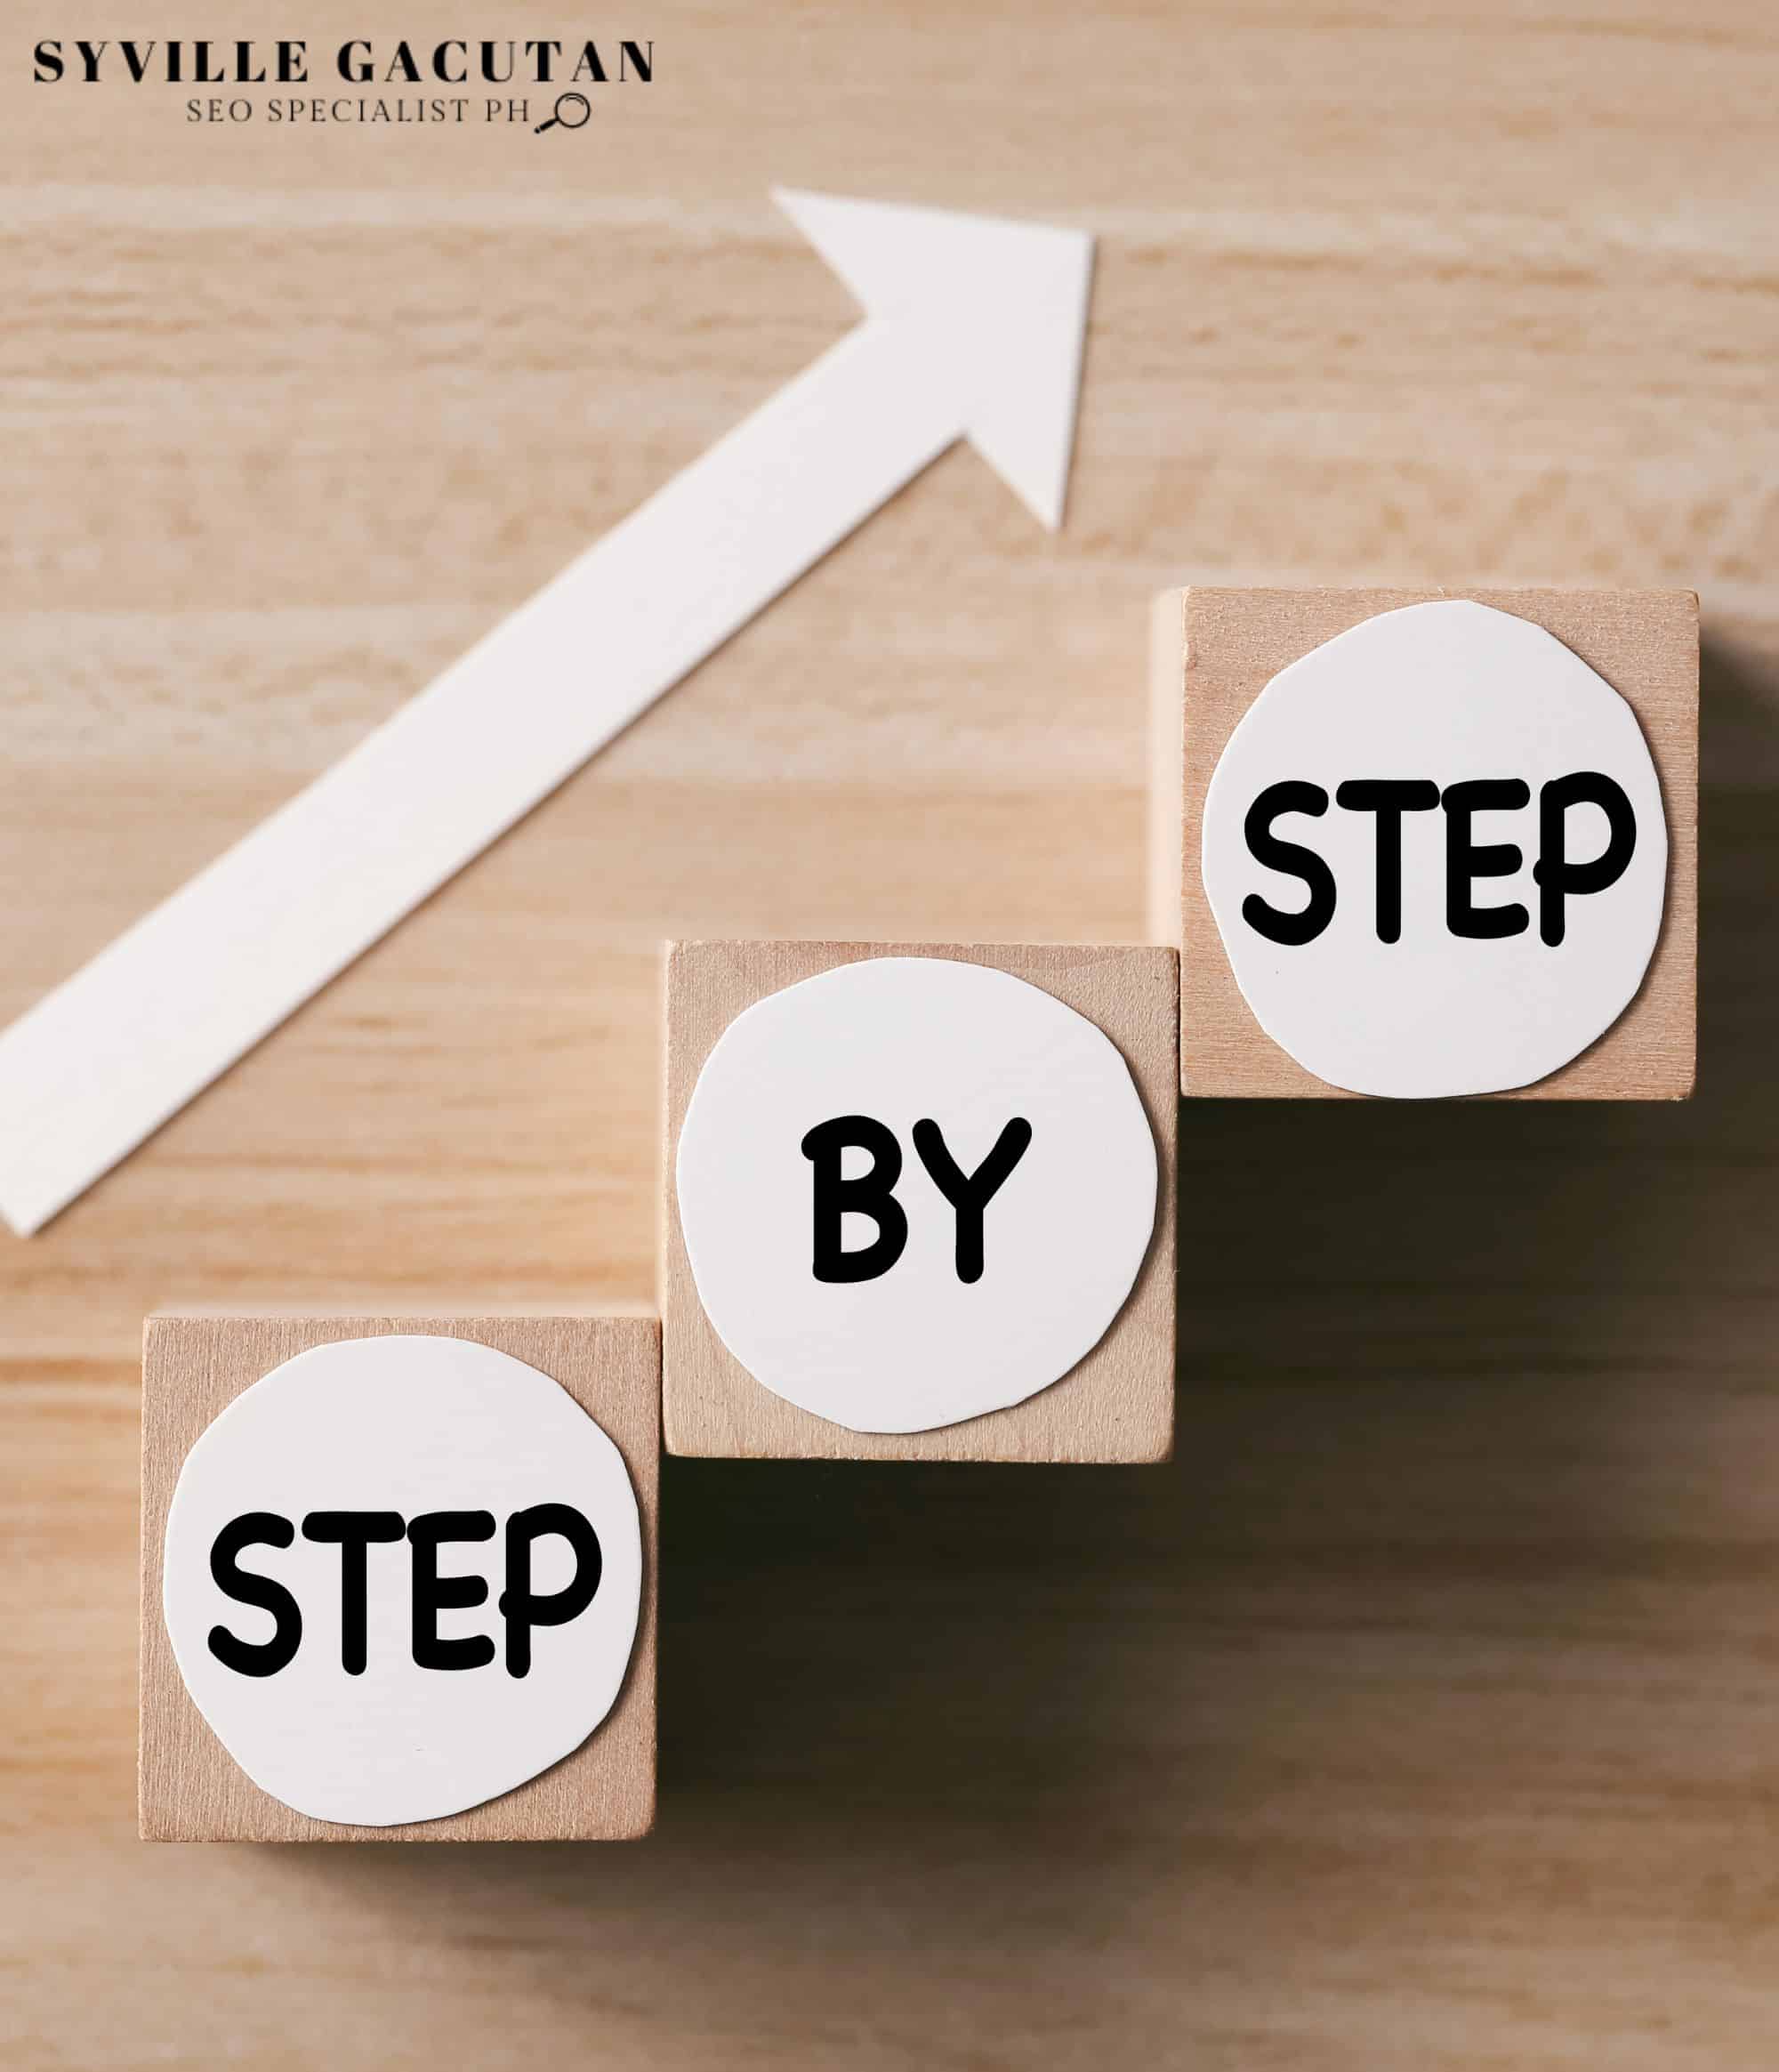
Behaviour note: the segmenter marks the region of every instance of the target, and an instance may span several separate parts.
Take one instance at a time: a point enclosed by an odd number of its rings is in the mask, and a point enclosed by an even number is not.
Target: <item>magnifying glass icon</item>
[[[576,129],[584,125],[591,117],[591,102],[585,95],[576,92],[567,92],[558,96],[552,116],[535,126],[535,133],[541,133],[558,125]]]

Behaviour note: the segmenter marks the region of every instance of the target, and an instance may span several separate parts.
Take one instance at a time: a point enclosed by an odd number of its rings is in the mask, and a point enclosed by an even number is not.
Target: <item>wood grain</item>
[[[1413,603],[1465,596],[1545,627],[1615,688],[1636,713],[1661,783],[1669,843],[1669,870],[1662,930],[1640,990],[1617,1021],[1581,1055],[1542,1080],[1482,1099],[1680,1099],[1693,1092],[1696,1042],[1699,633],[1697,596],[1687,591],[1228,589],[1195,585],[1179,599],[1157,601],[1151,662],[1157,782],[1150,866],[1158,879],[1152,910],[1165,938],[1181,945],[1181,1092],[1201,1097],[1364,1098],[1317,1078],[1267,1035],[1239,990],[1203,887],[1200,859],[1206,791],[1231,733],[1267,684],[1286,665],[1365,619]]]
[[[157,92],[32,88],[26,45],[39,34],[197,34],[172,0],[20,25],[0,72],[0,401],[10,493],[0,513],[0,1015],[18,1012],[318,770],[852,323],[847,296],[764,198],[773,181],[1071,222],[1100,233],[1078,453],[1065,530],[1043,536],[970,453],[941,463],[526,823],[36,1241],[1,1240],[0,2056],[26,2068],[601,2065],[619,2072],[1160,2068],[1244,2072],[1769,2072],[1779,1947],[1775,1479],[1779,1000],[1779,220],[1770,205],[1779,52],[1768,0],[1344,0],[775,10],[638,0],[621,32],[656,37],[658,76],[572,139],[191,130]],[[667,1461],[663,1482],[660,1824],[638,1849],[143,1848],[134,1821],[140,1326],[157,1306],[553,1310],[652,1298],[659,1206],[659,943],[675,935],[1141,940],[1147,601],[1182,584],[1694,586],[1704,625],[1699,1092],[1683,1105],[1195,1101],[1181,1120],[1181,1418],[1174,1462],[1144,1471]],[[422,12],[388,0],[237,0],[215,34],[421,35]],[[499,33],[568,34],[564,13],[509,0]]]
[[[139,1825],[143,1840],[282,1842],[578,1841],[634,1838],[648,1834],[655,1816],[656,1530],[659,1473],[660,1332],[652,1317],[455,1318],[155,1316],[144,1329],[141,1500]],[[598,1423],[623,1455],[638,1501],[643,1543],[643,1588],[636,1641],[622,1691],[600,1728],[571,1754],[508,1794],[450,1816],[374,1829],[309,1818],[264,1792],[237,1765],[197,1711],[175,1663],[162,1610],[163,1552],[168,1511],[185,1457],[204,1431],[246,1388],[310,1346],[391,1334],[462,1337],[507,1353],[558,1382]]]
[[[1148,1463],[1167,1459],[1172,1449],[1175,1367],[1176,1070],[1179,998],[1178,958],[1171,948],[766,941],[673,944],[667,954],[664,1019],[666,1104],[663,1163],[662,1264],[664,1429],[668,1451],[693,1457]],[[823,972],[878,955],[944,957],[993,966],[1040,988],[1094,1022],[1115,1044],[1128,1066],[1155,1135],[1158,1168],[1157,1214],[1152,1241],[1128,1299],[1101,1341],[1061,1379],[1019,1405],[933,1431],[896,1433],[857,1432],[801,1408],[761,1385],[723,1345],[700,1301],[680,1226],[675,1174],[679,1134],[699,1075],[716,1041],[737,1015],[769,995]]]

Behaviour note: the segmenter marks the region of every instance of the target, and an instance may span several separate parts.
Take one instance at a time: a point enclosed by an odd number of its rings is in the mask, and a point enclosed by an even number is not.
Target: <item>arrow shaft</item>
[[[513,824],[950,445],[962,430],[933,342],[916,327],[868,319],[620,523],[335,765],[0,1035],[0,1213],[21,1234],[37,1229]]]

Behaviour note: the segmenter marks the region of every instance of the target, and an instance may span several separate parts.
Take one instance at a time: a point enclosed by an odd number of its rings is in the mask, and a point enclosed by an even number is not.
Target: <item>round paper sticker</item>
[[[280,1802],[315,1818],[379,1827],[458,1813],[515,1787],[573,1752],[603,1721],[621,1689],[639,1625],[642,1547],[636,1498],[619,1449],[559,1383],[503,1351],[450,1337],[397,1335],[323,1344],[299,1354],[246,1389],[202,1433],[183,1464],[170,1507],[165,1544],[164,1613],[180,1672],[200,1713],[247,1776]]]
[[[1103,1337],[1131,1291],[1153,1235],[1158,1173],[1154,1138],[1127,1064],[1100,1028],[1042,989],[996,969],[946,959],[882,957],[850,963],[786,988],[742,1012],[714,1044],[694,1090],[680,1137],[676,1173],[681,1229],[701,1300],[723,1343],[762,1385],[809,1411],[861,1432],[908,1432],[954,1423],[1023,1400],[1065,1375]]]
[[[1203,882],[1236,981],[1267,1035],[1323,1081],[1358,1093],[1413,1098],[1478,1094],[1528,1085],[1558,1070],[1608,1029],[1638,992],[1661,931],[1668,843],[1657,775],[1633,710],[1611,685],[1544,629],[1494,608],[1450,600],[1382,613],[1319,647],[1275,676],[1233,731],[1207,789],[1202,834]]]

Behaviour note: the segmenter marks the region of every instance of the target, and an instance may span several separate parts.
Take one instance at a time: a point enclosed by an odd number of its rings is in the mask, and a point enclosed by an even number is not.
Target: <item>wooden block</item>
[[[1635,713],[1659,778],[1669,845],[1665,904],[1654,950],[1637,995],[1602,1036],[1548,1076],[1486,1098],[1681,1099],[1691,1092],[1694,1077],[1697,875],[1698,605],[1691,591],[1439,590],[1294,590],[1194,587],[1157,600],[1152,648],[1154,778],[1150,840],[1152,933],[1181,948],[1180,1090],[1190,1096],[1356,1097],[1309,1071],[1263,1030],[1233,973],[1202,876],[1201,851],[1207,790],[1233,731],[1277,673],[1360,623],[1406,606],[1466,598],[1542,626],[1616,689]]]
[[[376,1317],[155,1316],[144,1332],[139,1808],[141,1835],[149,1840],[374,1841],[615,1839],[641,1836],[653,1825],[656,1745],[655,1560],[659,1455],[659,1331],[652,1316],[429,1318]],[[561,1386],[616,1447],[635,1497],[640,1528],[640,1593],[633,1645],[615,1704],[588,1738],[539,1775],[464,1811],[391,1826],[363,1826],[305,1816],[255,1784],[211,1729],[183,1681],[163,1610],[163,1558],[170,1504],[188,1455],[221,1413],[271,1371],[314,1347],[415,1335],[458,1340],[508,1355]],[[446,1611],[439,1631],[474,1632],[478,1619],[497,1633],[501,1623],[491,1598],[479,1612]],[[262,1547],[242,1558],[242,1568],[271,1575],[278,1556]],[[474,1460],[463,1464],[463,1501],[477,1502]],[[268,1624],[265,1613],[244,1608],[240,1624]],[[405,1561],[407,1548],[372,1550]]]
[[[663,1245],[664,1423],[669,1452],[705,1456],[1135,1463],[1163,1460],[1171,1454],[1174,1375],[1177,960],[1171,950],[1140,947],[1010,947],[810,941],[675,943],[666,968],[666,1096]],[[744,1012],[817,975],[890,958],[981,966],[1026,981],[1091,1022],[1122,1057],[1138,1097],[1129,1111],[1153,1141],[1156,1179],[1154,1220],[1132,1254],[1134,1282],[1103,1335],[1059,1378],[1010,1406],[926,1430],[857,1430],[763,1387],[723,1341],[701,1300],[682,1224],[678,1157],[688,1109],[712,1050]],[[898,1186],[920,1218],[949,1213],[910,1151]],[[809,1271],[807,1193],[783,1239],[798,1248],[797,1274]],[[992,1201],[983,1226],[991,1254],[997,1227]],[[1094,1202],[1071,1202],[1071,1217],[1095,1215]]]

